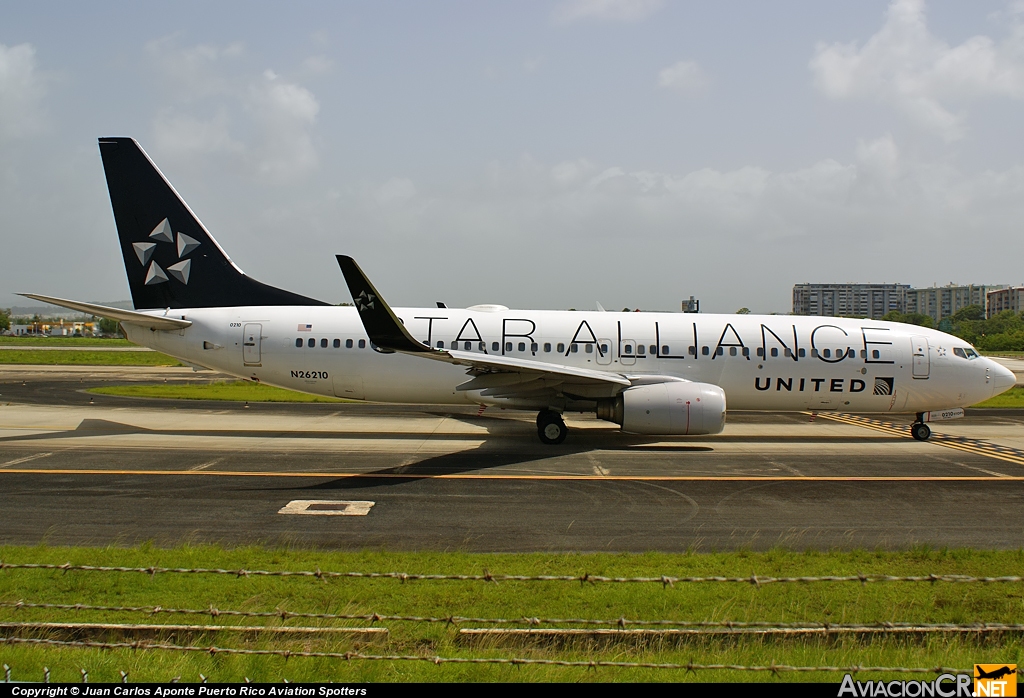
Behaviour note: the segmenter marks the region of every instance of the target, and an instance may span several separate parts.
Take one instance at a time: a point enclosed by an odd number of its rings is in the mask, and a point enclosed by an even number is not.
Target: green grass
[[[1020,386],[1015,386],[1009,390],[995,397],[973,406],[981,408],[1024,408],[1024,387]]]
[[[0,364],[66,365],[123,365],[146,366],[176,366],[181,365],[178,360],[157,352],[146,351],[132,352],[112,352],[83,350],[79,351],[55,351],[24,349],[13,349],[11,350],[0,350]]]
[[[46,346],[121,347],[130,347],[134,345],[124,339],[81,337],[46,337],[0,336],[0,345],[9,346],[23,346],[27,347],[38,346]]]
[[[93,393],[118,396],[196,400],[213,400],[259,402],[351,402],[350,400],[312,395],[246,381],[222,381],[209,384],[163,384],[116,386],[108,386],[89,389]]]
[[[999,357],[1020,357],[1024,356],[1024,351],[1010,350],[1005,350],[1003,351],[989,351],[981,352],[982,356]]]
[[[102,605],[237,609],[241,610],[516,618],[533,617],[870,623],[886,621],[967,623],[1020,621],[1024,607],[1021,584],[887,583],[814,583],[756,586],[744,583],[658,584],[420,581],[294,578],[5,570],[0,573],[0,600]],[[2,561],[140,566],[202,567],[467,574],[597,574],[609,576],[766,575],[930,574],[1019,575],[1024,569],[1024,553],[1017,551],[797,552],[669,554],[500,554],[365,552],[332,552],[253,548],[181,547],[167,550],[146,546],[122,549],[0,547]],[[371,681],[840,681],[841,674],[767,674],[639,669],[434,665],[429,663],[254,657],[119,650],[109,651],[0,645],[0,659],[12,667],[15,679],[40,679],[43,665],[51,667],[55,681],[78,681],[80,667],[87,669],[93,682],[117,680],[119,670],[129,671],[131,681],[165,681],[176,675],[195,682],[200,672],[212,680]],[[363,653],[458,657],[526,657],[555,659],[758,664],[924,666],[969,666],[977,661],[1024,662],[1020,637],[983,640],[936,636],[925,639],[701,640],[680,645],[648,648],[468,647],[458,641],[456,626],[390,621],[387,645],[360,648]],[[0,619],[94,622],[259,624],[267,619],[155,615],[121,612],[88,612],[0,609]],[[354,648],[345,640],[244,640],[227,637],[206,637],[193,644],[344,652]],[[268,624],[327,625],[338,621],[268,619]]]

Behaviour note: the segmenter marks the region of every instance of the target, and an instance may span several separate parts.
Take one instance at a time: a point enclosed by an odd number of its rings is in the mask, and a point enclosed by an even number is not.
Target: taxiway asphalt
[[[89,394],[85,388],[112,383],[213,380],[218,377],[179,368],[2,366],[0,376],[0,544],[109,544],[193,542],[283,544],[346,549],[505,551],[609,551],[761,549],[777,545],[796,549],[941,547],[1020,548],[1024,539],[1024,410],[971,410],[964,420],[934,424],[934,441],[922,444],[909,438],[908,420],[836,415],[730,413],[724,434],[692,438],[645,438],[622,435],[614,425],[587,418],[569,419],[570,436],[561,447],[544,446],[537,440],[533,413],[466,408],[345,404],[252,404],[134,399]],[[361,516],[338,515],[334,502],[374,502]],[[292,502],[321,501],[311,516],[279,512]]]

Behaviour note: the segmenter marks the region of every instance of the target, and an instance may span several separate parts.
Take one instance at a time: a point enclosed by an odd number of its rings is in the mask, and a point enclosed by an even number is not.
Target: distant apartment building
[[[989,291],[987,294],[987,317],[992,317],[997,314],[1006,310],[1011,310],[1018,313],[1024,310],[1024,287],[1008,287]]]
[[[989,285],[958,285],[951,284],[940,287],[935,286],[928,288],[912,288],[907,290],[906,313],[917,313],[930,316],[936,324],[944,318],[951,316],[964,307],[976,305],[984,310],[987,306],[987,294],[991,291],[1002,287]]]
[[[812,284],[807,283],[793,285],[793,313],[799,315],[842,316],[857,316],[879,319],[890,311],[906,312],[907,293],[911,286],[904,284]]]

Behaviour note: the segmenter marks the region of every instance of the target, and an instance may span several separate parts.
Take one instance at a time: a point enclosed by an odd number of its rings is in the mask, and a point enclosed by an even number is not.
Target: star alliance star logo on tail
[[[368,293],[364,290],[357,296],[354,299],[360,312],[368,309],[374,309],[375,295]]]
[[[149,286],[168,282],[170,277],[184,284],[188,284],[190,274],[191,260],[183,258],[199,247],[201,243],[193,238],[180,232],[173,235],[169,220],[165,217],[151,232],[148,237],[157,242],[134,242],[132,246],[138,259],[143,266],[149,265],[146,271],[145,285]],[[163,268],[152,258],[158,247],[158,242],[171,243],[176,246],[177,257],[180,261]]]

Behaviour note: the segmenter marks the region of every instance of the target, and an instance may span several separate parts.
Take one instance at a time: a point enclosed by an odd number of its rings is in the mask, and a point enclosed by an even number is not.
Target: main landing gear
[[[927,441],[931,435],[931,431],[928,425],[920,421],[917,421],[911,425],[911,434],[914,439],[920,441]],[[920,415],[918,417],[920,420]]]
[[[544,444],[553,445],[562,443],[565,439],[567,434],[567,428],[560,414],[552,410],[545,409],[540,411],[537,417],[538,436]]]

